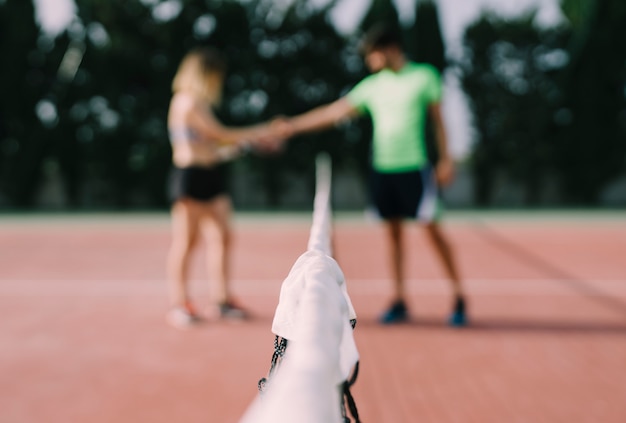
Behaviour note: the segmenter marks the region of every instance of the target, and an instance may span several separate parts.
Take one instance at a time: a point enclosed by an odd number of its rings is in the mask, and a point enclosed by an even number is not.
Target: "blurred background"
[[[367,74],[357,50],[359,35],[373,23],[384,19],[402,28],[411,59],[432,63],[445,73],[444,109],[453,153],[459,164],[457,179],[445,195],[450,208],[616,208],[626,206],[626,5],[623,0],[95,0],[0,0],[0,82],[0,210],[165,210],[168,206],[165,189],[171,154],[166,128],[166,116],[170,95],[170,83],[180,59],[193,45],[208,44],[222,48],[230,63],[221,117],[228,125],[242,125],[265,120],[279,114],[292,115],[336,99]],[[314,189],[313,156],[319,149],[331,152],[335,168],[334,204],[340,210],[360,209],[365,205],[364,180],[371,127],[366,119],[330,131],[296,138],[281,155],[268,157],[250,155],[231,164],[231,184],[236,207],[241,210],[309,210]]]

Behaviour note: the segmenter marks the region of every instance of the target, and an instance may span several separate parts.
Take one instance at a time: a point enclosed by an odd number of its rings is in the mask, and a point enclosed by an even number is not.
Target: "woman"
[[[201,235],[207,244],[209,274],[213,282],[212,296],[218,307],[220,316],[224,318],[246,318],[246,313],[233,302],[229,288],[229,266],[231,239],[230,223],[232,212],[231,200],[227,191],[225,169],[218,161],[226,148],[230,153],[251,143],[258,143],[271,137],[268,125],[239,128],[226,127],[219,122],[211,110],[220,103],[226,66],[219,53],[211,48],[197,48],[188,53],[182,61],[172,84],[173,94],[168,115],[168,126],[173,153],[173,169],[170,182],[170,194],[173,204],[171,209],[172,223],[172,242],[168,260],[171,308],[167,315],[167,321],[175,327],[187,327],[202,321],[193,306],[188,292],[188,272],[190,256]]]

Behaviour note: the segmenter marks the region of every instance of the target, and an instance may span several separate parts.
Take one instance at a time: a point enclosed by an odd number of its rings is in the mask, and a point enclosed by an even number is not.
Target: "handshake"
[[[248,146],[258,151],[269,153],[276,153],[282,150],[287,140],[295,135],[295,130],[289,118],[282,116],[278,116],[265,123],[259,124],[250,135],[246,142]]]

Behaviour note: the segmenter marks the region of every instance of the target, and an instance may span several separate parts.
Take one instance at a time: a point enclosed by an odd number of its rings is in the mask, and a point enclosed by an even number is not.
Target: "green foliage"
[[[166,207],[165,187],[171,159],[166,124],[171,80],[182,56],[193,46],[209,43],[223,50],[230,63],[221,118],[228,125],[245,125],[282,115],[293,115],[336,99],[367,74],[356,49],[358,33],[347,38],[337,33],[326,16],[334,1],[319,11],[304,0],[296,0],[289,7],[271,0],[180,0],[180,11],[174,2],[135,0],[77,0],[78,18],[68,30],[55,38],[40,32],[34,21],[32,0],[7,0],[0,2],[0,51],[5,65],[0,68],[3,91],[0,101],[0,207],[35,207],[42,191],[61,186],[66,207]],[[489,206],[502,178],[523,186],[526,204],[544,204],[548,196],[559,204],[596,204],[601,191],[624,171],[626,147],[626,2],[619,0],[561,0],[569,25],[547,29],[535,28],[533,13],[508,21],[486,14],[468,28],[464,37],[465,56],[456,66],[470,100],[477,137],[472,159],[478,202]],[[313,185],[313,157],[318,150],[329,150],[338,169],[366,168],[371,124],[363,119],[338,129],[296,138],[281,155],[268,157],[248,156],[231,166],[235,182],[245,180],[246,190],[234,189],[235,202],[246,207],[248,192],[261,193],[267,207],[282,207],[296,180],[309,180],[305,197],[311,198]],[[433,64],[442,71],[447,64],[435,1],[417,1],[415,26],[403,28],[411,58]],[[359,29],[364,30],[380,20],[401,27],[392,0],[374,0]]]
[[[390,27],[400,29],[401,27],[397,10],[394,5],[392,0],[372,0],[371,6],[361,22],[360,27],[362,31],[366,31],[376,24],[383,23]]]
[[[432,65],[442,73],[447,66],[446,49],[443,39],[440,23],[437,5],[433,1],[427,0],[416,1],[415,21],[413,26],[407,30],[407,40],[406,44],[407,52],[412,59],[418,62],[427,63]]]
[[[582,30],[586,27],[588,20],[588,16],[594,13],[593,11],[597,2],[596,0],[561,0],[561,9],[571,26],[578,32]]]
[[[552,204],[573,205],[596,205],[600,194],[607,184],[623,173],[626,146],[623,127],[618,127],[619,117],[625,114],[624,97],[626,55],[624,25],[624,8],[620,2],[606,0],[597,4],[597,10],[587,16],[590,21],[570,27],[539,29],[533,25],[534,14],[508,21],[485,14],[467,29],[464,40],[466,54],[463,62],[459,64],[464,89],[468,95],[477,133],[476,146],[472,156],[477,200],[482,206],[491,204],[493,193],[501,178],[523,186],[525,205],[544,205],[550,195]]]
[[[562,152],[556,160],[558,168],[563,177],[563,192],[566,203],[575,204],[595,204],[602,189],[626,168],[626,25],[626,3],[618,0],[602,0],[587,5],[583,22],[572,37],[570,48],[572,60],[562,76],[563,98],[562,109],[571,114],[571,124],[564,126],[558,137],[558,149]]]
[[[78,18],[73,27],[56,39],[41,34],[33,21],[33,9],[31,1],[9,0],[0,6],[1,52],[11,65],[3,67],[2,81],[15,81],[0,101],[0,132],[2,143],[0,150],[0,201],[9,206],[31,207],[41,185],[53,176],[60,179],[69,207],[149,207],[166,205],[165,190],[171,155],[165,122],[170,95],[171,80],[182,56],[194,45],[210,44],[222,49],[229,60],[229,76],[226,83],[224,106],[218,113],[225,123],[232,125],[250,124],[281,114],[294,114],[337,98],[363,76],[363,66],[357,54],[354,40],[341,37],[326,19],[326,9],[314,10],[301,0],[284,10],[267,0],[180,0],[180,10],[163,7],[165,3],[134,0],[77,0]],[[251,156],[237,162],[232,172],[247,174],[259,191],[263,189],[270,205],[280,206],[284,186],[294,172],[312,178],[313,155],[320,149],[330,150],[337,166],[351,165],[354,157],[364,156],[365,147],[355,141],[359,138],[358,124],[346,128],[294,140],[281,156],[262,158]],[[75,74],[63,78],[57,72],[67,51],[80,52],[80,66]],[[54,116],[44,123],[33,112],[43,98]]]
[[[442,74],[442,78],[447,65],[446,50],[442,35],[437,4],[430,0],[416,1],[415,18],[413,25],[409,28],[405,29],[405,43],[407,54],[411,59],[417,62],[431,64]],[[431,120],[427,120],[425,130],[427,152],[431,163],[437,163],[439,157],[436,139],[434,134]]]
[[[473,154],[474,173],[477,191],[475,195],[481,205],[489,204],[497,177],[504,176],[524,186],[526,201],[530,205],[539,202],[540,187],[544,177],[552,169],[554,156],[554,143],[548,134],[548,121],[554,112],[556,98],[560,95],[548,73],[539,67],[543,57],[560,54],[559,34],[549,32],[542,34],[531,25],[532,17],[525,17],[512,21],[503,21],[491,16],[485,15],[477,22],[468,28],[465,36],[466,60],[460,64],[463,86],[469,98],[479,139]],[[550,40],[551,44],[544,44],[541,40]]]
[[[298,1],[287,9],[277,25],[258,11],[255,15],[260,22],[256,22],[251,34],[251,61],[255,69],[250,73],[249,66],[238,66],[234,73],[248,76],[248,86],[252,93],[262,93],[268,104],[252,119],[265,120],[277,115],[294,115],[337,99],[361,77],[363,68],[357,55],[355,43],[341,37],[328,22],[325,9],[307,13],[307,1]],[[287,149],[278,157],[250,157],[236,164],[239,168],[257,175],[263,183],[270,207],[278,207],[293,175],[299,175],[309,179],[309,197],[313,190],[313,158],[318,151],[323,150],[330,152],[336,167],[351,163],[351,157],[357,156],[364,148],[358,143],[348,141],[355,138],[356,126],[349,126],[342,129],[299,137],[290,142]],[[236,109],[224,114],[224,120],[236,124],[246,123],[236,119]],[[224,103],[234,105],[238,104],[237,96],[241,96],[241,89],[231,93]]]
[[[0,103],[0,204],[12,201],[19,204],[28,204],[30,193],[37,189],[42,162],[51,145],[44,127],[35,117],[35,107],[39,100],[45,96],[53,76],[53,69],[51,65],[58,52],[53,43],[44,39],[38,44],[37,29],[33,20],[33,3],[20,0],[7,0],[0,8],[0,51],[4,62],[0,69],[0,80],[4,82]]]

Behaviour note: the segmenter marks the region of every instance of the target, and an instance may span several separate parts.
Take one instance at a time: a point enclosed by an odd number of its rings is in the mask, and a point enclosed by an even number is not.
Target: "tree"
[[[268,101],[258,119],[267,119],[279,114],[294,115],[335,100],[348,88],[354,84],[363,67],[354,65],[356,50],[354,45],[337,33],[326,17],[332,3],[321,9],[309,9],[306,1],[300,0],[295,2],[273,23],[269,17],[274,9],[263,10],[263,2],[258,3],[262,10],[255,10],[253,24],[256,75],[251,80],[263,82],[253,88],[258,92],[262,92]],[[280,207],[284,192],[296,174],[308,180],[308,197],[313,196],[314,156],[320,150],[328,151],[332,155],[335,166],[343,167],[359,146],[354,143],[346,142],[346,133],[352,130],[348,128],[301,136],[293,140],[280,157],[251,157],[237,163],[238,167],[257,173],[264,183],[270,208]]]
[[[407,30],[407,50],[411,58],[418,62],[431,64],[442,74],[447,66],[446,49],[443,38],[441,28],[438,10],[436,3],[431,0],[420,0],[416,2],[414,25]]]
[[[416,2],[415,17],[413,25],[405,31],[406,37],[406,49],[409,57],[417,62],[430,64],[438,70],[443,77],[444,72],[447,66],[446,49],[441,30],[437,5],[431,0],[422,0]],[[426,121],[425,131],[427,152],[431,163],[437,163],[439,156],[437,149],[437,145],[432,126],[432,122],[430,119]]]
[[[371,28],[373,25],[381,23],[399,30],[401,27],[397,10],[392,1],[393,0],[372,0],[371,6],[361,22],[360,29],[364,32]]]
[[[551,121],[558,108],[558,101],[563,94],[554,76],[567,62],[567,56],[563,49],[565,34],[557,29],[540,30],[533,26],[534,16],[534,12],[513,20],[505,20],[486,14],[467,28],[464,38],[465,56],[459,66],[463,88],[468,96],[478,138],[471,157],[476,189],[475,196],[478,203],[484,206],[491,204],[494,189],[503,180],[519,184],[524,190],[524,205],[539,205],[544,195],[542,188],[546,186],[555,168],[557,149]]]
[[[561,77],[563,96],[561,112],[569,118],[563,123],[559,138],[557,164],[563,180],[563,192],[565,203],[575,205],[596,205],[600,194],[605,186],[625,171],[626,151],[626,97],[625,92],[626,83],[626,4],[618,0],[601,0],[597,1],[569,0],[562,3],[565,14],[571,22],[572,32],[568,49],[571,61]]]
[[[269,0],[236,1],[232,0],[183,0],[164,3],[135,0],[77,0],[78,16],[70,28],[58,37],[50,38],[40,33],[33,20],[33,10],[31,1],[7,0],[0,4],[1,33],[0,52],[15,65],[2,68],[4,80],[25,82],[13,85],[1,100],[0,117],[0,189],[8,205],[32,207],[39,184],[47,179],[46,168],[53,167],[61,176],[69,207],[166,207],[165,187],[171,159],[166,123],[171,81],[181,58],[193,45],[210,44],[223,50],[230,63],[223,108],[217,112],[227,125],[244,125],[270,118],[277,114],[292,114],[335,99],[356,81],[363,70],[353,41],[340,36],[325,17],[333,2],[321,9],[313,8],[306,1],[298,0],[286,9]],[[259,159],[251,155],[233,165],[233,173],[251,175],[247,183],[257,192],[264,188],[270,205],[279,206],[284,202],[283,189],[289,175],[312,175],[312,155],[319,149],[331,150],[338,166],[357,149],[357,143],[341,141],[345,138],[353,139],[354,127],[311,136],[320,140],[312,143],[303,139],[292,142],[283,156]],[[79,66],[71,78],[65,78],[57,71],[68,52],[77,53]]]
[[[479,203],[489,205],[494,186],[503,177],[521,185],[525,191],[525,205],[540,205],[547,202],[545,187],[553,186],[552,204],[584,206],[597,205],[602,192],[612,180],[623,174],[626,151],[625,111],[626,59],[626,4],[613,0],[592,1],[570,0],[562,2],[565,16],[570,20],[570,25],[549,29],[539,29],[533,25],[534,14],[508,22],[485,14],[465,32],[466,57],[461,66],[464,88],[469,97],[478,137],[472,159]]]
[[[0,5],[0,53],[5,64],[11,64],[0,67],[0,80],[4,81],[3,94],[0,98],[0,123],[2,139],[0,139],[0,200],[10,205],[21,206],[30,206],[38,187],[43,162],[51,146],[48,139],[47,129],[54,126],[56,121],[56,112],[50,102],[40,103],[50,90],[55,69],[54,65],[59,56],[59,49],[52,40],[39,36],[34,20],[33,3],[20,0],[8,0]],[[47,120],[45,125],[37,116],[38,107]]]

